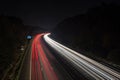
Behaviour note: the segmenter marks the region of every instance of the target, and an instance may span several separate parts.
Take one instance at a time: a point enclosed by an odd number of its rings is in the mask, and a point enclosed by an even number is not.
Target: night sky
[[[69,1],[60,1],[56,0],[56,1],[57,2],[53,1],[48,0],[50,1],[39,2],[42,0],[37,1],[33,0],[34,1],[23,1],[13,0],[15,1],[7,0],[9,1],[5,0],[4,1],[0,1],[0,14],[3,14],[11,16],[16,16],[22,18],[24,22],[24,24],[35,26],[39,26],[43,28],[50,29],[54,28],[56,24],[63,20],[64,19],[68,17],[74,16],[81,13],[85,12],[88,8],[93,7],[97,5],[100,5],[101,2],[111,3],[112,2],[117,3],[119,2],[120,4],[120,0],[112,0],[114,1],[110,0],[83,0],[73,1],[75,0]]]

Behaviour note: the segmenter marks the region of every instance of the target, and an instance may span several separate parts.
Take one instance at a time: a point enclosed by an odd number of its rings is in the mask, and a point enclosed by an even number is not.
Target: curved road
[[[79,53],[78,53],[55,41],[49,37],[50,33],[46,34],[42,33],[44,34],[38,34],[33,40],[31,50],[30,66],[29,76],[25,76],[28,77],[29,77],[30,80],[120,80],[120,73],[112,69],[97,62]],[[26,80],[24,79],[22,78],[22,80]]]

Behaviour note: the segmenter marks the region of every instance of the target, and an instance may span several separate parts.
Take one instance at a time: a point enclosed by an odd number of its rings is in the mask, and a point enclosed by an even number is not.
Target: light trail
[[[61,56],[71,63],[76,69],[82,72],[83,72],[84,75],[86,76],[86,75],[93,79],[98,80],[120,80],[120,73],[112,69],[97,62],[79,53],[78,53],[71,49],[66,47],[63,45],[51,39],[48,35],[49,35],[51,34],[46,34],[45,36],[44,34],[44,39],[49,45],[50,46],[59,53],[55,53],[60,55],[61,55]]]
[[[40,34],[36,36],[33,41],[32,46],[32,57],[31,70],[32,68],[31,73],[31,80],[58,80],[56,73],[55,74],[54,70],[51,65],[49,61],[46,56],[42,46],[42,41],[41,43],[42,36],[45,34]]]

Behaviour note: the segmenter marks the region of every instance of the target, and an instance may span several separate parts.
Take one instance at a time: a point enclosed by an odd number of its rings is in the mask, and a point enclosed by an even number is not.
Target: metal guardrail
[[[21,71],[23,66],[24,61],[26,56],[29,51],[31,46],[32,41],[33,40],[29,41],[28,40],[26,48],[24,52],[24,54],[21,59],[19,65],[18,71],[14,80],[19,80]]]

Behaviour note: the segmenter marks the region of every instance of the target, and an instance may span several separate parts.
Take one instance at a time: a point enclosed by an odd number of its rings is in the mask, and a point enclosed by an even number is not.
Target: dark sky
[[[27,24],[35,26],[39,26],[45,28],[51,29],[54,28],[55,25],[64,19],[68,17],[74,16],[83,12],[88,8],[92,7],[96,5],[100,5],[101,2],[105,2],[109,3],[114,2],[118,2],[116,3],[120,2],[120,0],[112,0],[114,1],[110,0],[82,0],[74,1],[76,0],[68,1],[59,1],[57,0],[53,1],[51,0],[47,1],[43,0],[35,1],[36,0],[31,1],[27,1],[23,0],[24,1],[20,0],[22,1],[15,0],[11,1],[12,0],[3,0],[5,1],[0,1],[0,13],[2,13],[6,15],[15,16],[17,16],[22,18],[25,24]],[[43,1],[45,2],[40,2]]]

